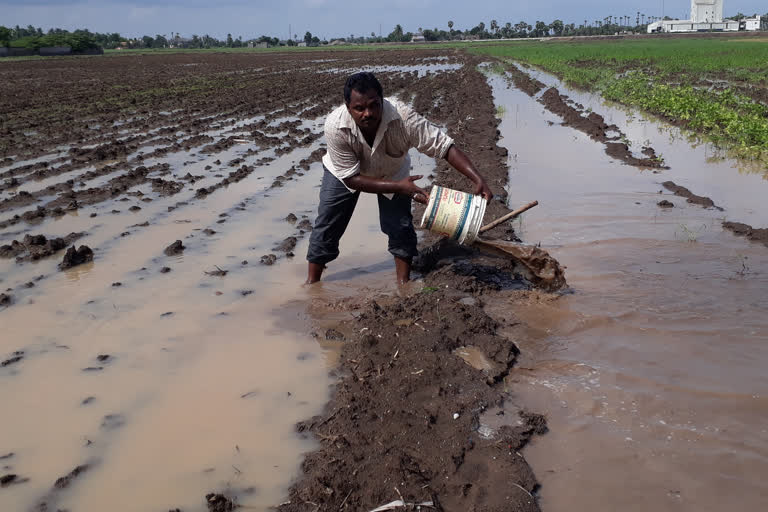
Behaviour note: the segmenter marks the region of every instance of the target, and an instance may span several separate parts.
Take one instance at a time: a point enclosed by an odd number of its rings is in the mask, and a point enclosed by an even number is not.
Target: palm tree
[[[448,23],[449,30],[451,33],[454,25],[454,22],[449,20]]]

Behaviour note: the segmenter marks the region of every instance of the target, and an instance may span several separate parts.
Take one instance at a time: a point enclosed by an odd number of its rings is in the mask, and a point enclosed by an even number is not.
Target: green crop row
[[[553,73],[570,85],[601,92],[604,97],[663,117],[674,123],[706,135],[716,142],[732,147],[741,156],[768,160],[768,106],[750,97],[751,88],[768,88],[768,44],[761,39],[715,38],[685,38],[679,39],[651,38],[636,40],[512,44],[474,47],[470,51],[527,64]],[[716,82],[720,90],[710,87]]]

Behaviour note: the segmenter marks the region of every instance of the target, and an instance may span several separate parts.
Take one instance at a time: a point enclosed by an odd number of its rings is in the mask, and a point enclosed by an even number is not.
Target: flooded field
[[[252,510],[304,510],[318,501],[329,510],[368,510],[397,499],[413,502],[438,501],[446,511],[499,506],[538,511],[532,492],[537,488],[541,509],[715,510],[764,502],[768,487],[758,478],[768,470],[766,351],[765,294],[768,248],[722,228],[723,221],[768,226],[764,173],[726,157],[706,144],[693,144],[678,130],[565,88],[549,75],[526,71],[614,126],[631,145],[626,153],[607,155],[606,143],[569,125],[539,102],[545,89],[530,97],[501,76],[477,72],[481,58],[431,50],[312,54],[185,54],[9,63],[0,70],[0,88],[28,93],[0,95],[1,111],[15,113],[2,124],[0,155],[0,362],[0,403],[4,409],[0,445],[0,510],[206,510],[205,493],[221,492]],[[345,76],[357,69],[375,70],[385,89],[448,130],[486,175],[496,194],[486,220],[536,198],[540,206],[491,234],[540,244],[567,267],[568,293],[516,292],[530,284],[485,278],[467,261],[430,270],[408,290],[396,290],[373,197],[363,197],[342,244],[342,254],[319,285],[304,289],[306,242],[312,226],[322,170],[324,117],[339,102]],[[468,188],[446,164],[413,153],[414,173],[452,188]],[[353,408],[324,410],[334,388],[341,399],[376,404],[374,412]],[[673,194],[667,180],[710,199],[716,207],[705,208]],[[547,415],[550,433],[541,437],[540,418],[520,408]],[[505,322],[515,344],[497,336]]]
[[[768,381],[763,370],[768,362],[768,324],[765,319],[768,251],[764,245],[739,238],[722,226],[725,220],[768,226],[767,183],[762,165],[732,160],[707,143],[698,143],[676,128],[602,101],[601,97],[569,89],[550,75],[525,69],[528,74],[619,128],[632,148],[651,145],[670,169],[637,169],[607,156],[601,143],[574,128],[561,126],[562,118],[546,110],[539,101],[544,89],[532,98],[493,76],[495,100],[503,108],[500,144],[510,149],[510,201],[514,206],[537,198],[541,204],[516,225],[519,236],[530,243],[539,242],[565,265],[572,293],[555,300],[540,298],[516,305],[514,314],[531,328],[516,339],[525,358],[511,381],[511,389],[525,403],[548,416],[550,432],[525,451],[542,485],[540,493],[542,510],[722,510],[735,507],[758,508],[768,500],[768,489],[762,477],[768,470],[768,433],[762,420],[768,413]],[[715,207],[705,208],[674,195],[662,184],[670,180],[714,201]]]
[[[296,434],[293,425],[322,411],[333,382],[328,372],[335,367],[338,342],[318,338],[304,313],[309,299],[334,300],[357,292],[372,279],[378,290],[390,290],[389,279],[383,279],[394,267],[375,243],[387,245],[379,232],[375,201],[362,201],[342,247],[346,272],[330,272],[323,286],[304,289],[306,238],[311,229],[321,174],[323,116],[341,100],[341,86],[356,58],[344,59],[345,69],[330,69],[339,62],[305,63],[307,71],[295,71],[291,59],[253,57],[222,63],[218,58],[204,58],[199,66],[216,67],[215,72],[190,75],[187,66],[196,56],[12,64],[2,69],[5,84],[19,86],[30,81],[23,72],[48,82],[40,86],[47,95],[54,85],[77,87],[80,74],[98,73],[104,90],[131,91],[123,100],[128,105],[150,96],[148,106],[123,113],[119,108],[94,109],[94,104],[108,105],[119,100],[107,92],[88,101],[60,98],[50,110],[69,110],[86,116],[74,122],[19,103],[4,106],[19,116],[7,121],[0,173],[0,277],[7,302],[2,307],[0,402],[3,404],[2,475],[14,475],[0,492],[0,510],[203,510],[203,495],[210,490],[226,491],[243,504],[264,510],[283,501],[290,481],[298,474],[301,454],[313,448],[313,442]],[[221,96],[209,106],[184,104],[198,99],[193,91],[178,98],[155,97],[112,64],[153,68],[145,72],[171,76],[171,83],[225,80],[227,66],[241,77],[237,88],[202,92]],[[394,95],[406,77],[427,76],[449,59],[381,58],[382,79]],[[61,271],[57,268],[70,244],[92,248],[93,261]],[[273,90],[248,89],[250,80],[274,76]],[[434,160],[414,155],[415,172],[430,174]],[[16,127],[27,124],[39,127],[19,137]],[[248,58],[260,63],[257,69],[240,69]],[[177,239],[184,249],[165,251]],[[53,484],[71,473],[67,486]]]

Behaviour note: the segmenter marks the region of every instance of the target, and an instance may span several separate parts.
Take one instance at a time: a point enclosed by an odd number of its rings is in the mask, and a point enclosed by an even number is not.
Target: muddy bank
[[[309,455],[303,464],[304,478],[290,490],[290,503],[279,506],[280,511],[331,510],[370,510],[399,499],[411,503],[431,502],[435,510],[539,510],[533,494],[538,483],[519,451],[534,433],[546,431],[543,417],[512,408],[505,411],[504,379],[514,365],[518,351],[513,342],[497,334],[498,324],[484,313],[478,300],[467,291],[486,288],[474,278],[445,272],[428,276],[421,291],[408,298],[372,299],[361,307],[352,300],[348,306],[357,310],[358,319],[338,328],[349,335],[342,353],[341,379],[327,414],[299,424],[298,431],[314,435],[321,442],[321,449]],[[482,353],[488,364],[474,369],[455,353],[467,345]]]
[[[600,114],[593,112],[587,112],[579,105],[573,105],[569,99],[561,94],[555,87],[546,90],[539,100],[547,109],[561,117],[564,126],[568,126],[587,134],[591,139],[604,144],[606,154],[628,165],[641,168],[668,169],[664,164],[663,160],[657,156],[655,151],[652,147],[646,146],[640,149],[643,156],[636,156],[630,149],[628,144],[623,141],[627,138],[616,125],[608,125]]]
[[[535,497],[536,479],[519,451],[533,434],[547,431],[544,418],[506,403],[505,379],[514,366],[519,351],[513,342],[499,333],[500,325],[482,310],[483,299],[505,290],[527,290],[534,286],[521,262],[453,244],[425,232],[415,268],[425,276],[409,297],[354,297],[341,304],[323,304],[318,307],[352,312],[353,318],[325,332],[327,339],[344,340],[335,395],[323,415],[299,424],[297,430],[320,441],[320,449],[308,455],[302,466],[303,476],[290,490],[289,501],[277,507],[282,511],[333,510],[370,510],[394,502],[409,504],[428,504],[436,510],[539,510]],[[455,76],[434,76],[426,88],[415,87],[415,107],[433,121],[447,125],[449,132],[482,172],[497,197],[488,206],[486,220],[506,214],[507,150],[495,144],[499,137],[491,90],[473,58],[467,58],[466,66],[457,72],[466,87],[455,88]],[[433,173],[433,183],[462,190],[472,190],[466,179],[441,160]],[[508,240],[518,240],[509,224],[492,229],[490,235]],[[458,354],[470,349],[482,363],[472,367]],[[414,218],[419,219],[424,206],[415,205]]]
[[[686,198],[688,203],[695,204],[707,208],[713,208],[723,212],[723,208],[716,206],[711,198],[694,194],[687,188],[676,184],[672,181],[666,181],[661,184],[667,189],[672,192],[677,196]]]
[[[729,222],[727,221],[722,223],[723,228],[732,232],[736,235],[744,237],[751,241],[761,243],[768,248],[768,228],[754,228],[747,224],[736,222]]]

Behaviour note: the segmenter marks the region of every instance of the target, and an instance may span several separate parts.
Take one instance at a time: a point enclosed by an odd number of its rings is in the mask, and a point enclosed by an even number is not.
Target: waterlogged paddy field
[[[188,53],[12,62],[0,68],[0,126],[0,277],[4,298],[0,310],[0,400],[3,416],[0,444],[0,510],[205,510],[205,492],[223,492],[251,509],[311,510],[320,502],[330,510],[369,510],[400,497],[417,503],[438,497],[446,510],[483,509],[489,502],[515,510],[713,510],[760,507],[768,491],[762,475],[768,471],[766,298],[768,250],[758,228],[768,226],[763,163],[732,158],[712,144],[692,143],[684,130],[565,83],[550,73],[510,65],[496,70],[476,58],[449,49],[400,52]],[[399,96],[453,135],[488,177],[499,198],[488,211],[539,201],[523,218],[492,233],[540,244],[565,265],[570,291],[563,295],[511,290],[498,264],[477,268],[464,262],[428,274],[399,309],[373,199],[361,204],[323,285],[303,290],[304,254],[320,181],[323,117],[340,102],[345,76],[359,69],[375,70],[389,95]],[[339,369],[353,388],[383,389],[335,409],[321,421],[303,424],[318,436],[296,434],[295,424],[322,412]],[[519,454],[511,449],[541,430],[519,421],[521,407],[548,415],[550,431]],[[414,172],[463,189],[441,162],[413,154]],[[92,247],[94,260],[60,271],[66,245]],[[388,334],[383,342],[338,323],[363,310],[370,328]],[[300,475],[303,454],[319,446],[334,457],[309,457],[312,478],[288,493],[288,485]],[[379,359],[373,365],[365,347],[349,360],[339,357],[339,346],[364,339]],[[365,301],[388,292],[383,309]],[[466,366],[449,350],[477,358]],[[312,324],[305,317],[307,303],[313,304]],[[369,412],[374,397],[386,406]],[[510,426],[514,436],[492,437]],[[402,386],[388,395],[387,380]],[[423,439],[406,435],[418,427]]]
[[[604,97],[660,116],[668,121],[706,135],[712,140],[729,146],[738,156],[768,160],[768,45],[765,38],[713,37],[658,37],[637,39],[578,42],[554,42],[502,45],[474,48],[474,52],[524,63],[553,73],[571,86],[600,93]]]
[[[306,240],[315,214],[324,142],[321,138],[325,115],[341,102],[344,79],[357,69],[375,69],[390,95],[398,95],[440,122],[433,97],[444,95],[448,84],[463,80],[462,62],[449,54],[388,52],[371,59],[369,54],[183,54],[87,59],[16,61],[0,66],[0,228],[2,300],[0,307],[0,403],[3,409],[0,442],[0,510],[204,510],[207,491],[222,492],[259,511],[285,501],[288,485],[298,474],[301,454],[315,446],[308,436],[298,437],[294,425],[319,413],[328,398],[338,341],[324,330],[306,324],[286,302],[335,299],[375,280],[379,290],[389,290],[393,267],[377,223],[376,200],[362,200],[343,245],[344,263],[328,273],[325,285],[304,290]],[[60,269],[68,245],[90,247],[93,261]],[[435,167],[434,159],[413,155],[414,172],[429,174]],[[321,320],[333,322],[335,311],[324,311]]]

